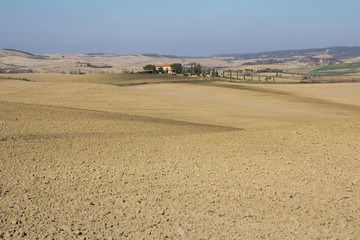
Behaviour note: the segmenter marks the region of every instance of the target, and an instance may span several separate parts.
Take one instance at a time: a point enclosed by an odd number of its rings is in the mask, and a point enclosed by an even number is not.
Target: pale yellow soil
[[[218,82],[154,84],[125,87],[74,81],[44,81],[36,82],[0,80],[0,238],[78,239],[213,239],[358,239],[360,235],[360,109],[359,84],[281,85],[249,85]]]

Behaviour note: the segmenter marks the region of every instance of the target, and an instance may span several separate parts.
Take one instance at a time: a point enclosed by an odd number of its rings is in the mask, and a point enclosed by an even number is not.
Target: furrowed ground
[[[360,162],[360,83],[294,85],[258,85],[184,79],[158,84],[129,85],[126,81],[133,83],[157,83],[163,79],[141,77],[128,80],[109,79],[95,75],[78,76],[45,74],[27,76],[31,81],[0,79],[0,238],[61,239],[102,239],[107,237],[117,239],[180,239],[301,238],[338,238],[355,239],[359,237],[360,211]]]

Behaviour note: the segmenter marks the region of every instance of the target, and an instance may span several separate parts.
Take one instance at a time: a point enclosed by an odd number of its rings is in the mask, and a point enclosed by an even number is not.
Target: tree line
[[[156,65],[150,64],[147,65],[143,67],[143,68],[146,74],[147,73],[158,74],[169,73],[169,71],[164,69],[163,67],[156,67]],[[183,71],[183,67],[181,63],[175,63],[170,65],[171,69],[171,73],[182,73]]]
[[[154,74],[162,74],[167,73],[178,74],[182,74],[185,76],[194,75],[206,77],[206,76],[213,77],[219,77],[219,74],[217,70],[208,68],[208,69],[203,68],[200,64],[196,63],[190,64],[191,65],[186,67],[179,63],[175,63],[170,65],[171,70],[169,73],[169,70],[164,70],[164,68],[162,67],[156,67],[156,65],[150,64],[147,65],[143,67],[144,71],[143,73]]]

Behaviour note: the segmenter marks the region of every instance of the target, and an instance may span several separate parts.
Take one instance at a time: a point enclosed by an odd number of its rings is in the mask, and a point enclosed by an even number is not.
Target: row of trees
[[[194,64],[193,66],[193,63],[190,67],[190,68],[187,69],[187,73],[191,74],[192,75],[196,75],[201,76],[199,75],[203,74],[203,70],[201,65],[199,64]]]
[[[155,65],[149,64],[143,67],[143,68],[146,73],[158,74],[159,73],[163,74],[164,73],[169,73],[169,71],[167,68],[165,71],[163,67],[161,67],[157,68]],[[183,71],[183,67],[181,63],[175,63],[170,65],[171,69],[171,72],[176,74],[178,73],[182,73]]]
[[[207,76],[215,77],[219,77],[219,73],[216,70],[212,69],[205,69],[199,64],[193,63],[195,64],[190,64],[190,67],[183,67],[181,63],[175,63],[170,65],[171,70],[170,74],[171,73],[178,74],[184,74],[185,76],[190,75],[194,75],[206,77]],[[143,67],[145,73],[155,74],[159,74],[168,73],[170,72],[167,68],[165,71],[163,67],[156,67],[156,65],[149,64]]]
[[[0,68],[0,73],[33,73],[35,72],[31,69],[4,69]]]
[[[155,65],[147,64],[149,65],[144,66],[143,68],[145,72],[150,73],[154,73],[152,74],[158,73]]]

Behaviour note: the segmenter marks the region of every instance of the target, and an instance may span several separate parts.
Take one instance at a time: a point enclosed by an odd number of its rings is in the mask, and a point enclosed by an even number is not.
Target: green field
[[[313,73],[319,76],[341,76],[345,75],[358,73],[359,72],[352,71],[336,72],[316,72],[312,71],[314,72],[310,72]]]
[[[333,65],[329,65],[318,68],[310,72],[310,74],[315,74],[319,76],[340,76],[352,74],[359,73],[360,66],[360,62],[355,62],[351,63],[346,63]]]
[[[332,65],[323,66],[323,67],[314,70],[311,72],[318,72],[329,71],[336,70],[349,69],[360,68],[360,62],[355,62],[353,63],[348,63]]]

